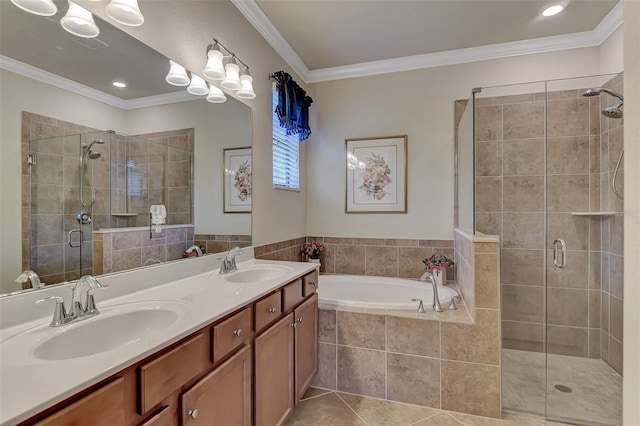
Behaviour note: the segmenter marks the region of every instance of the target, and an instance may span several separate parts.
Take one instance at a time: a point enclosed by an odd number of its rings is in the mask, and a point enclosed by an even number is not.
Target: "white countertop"
[[[232,274],[220,275],[214,270],[103,300],[99,290],[94,293],[100,315],[59,327],[48,327],[51,317],[34,319],[0,329],[0,424],[9,425],[22,421],[172,344],[243,306],[256,300],[284,284],[311,271],[320,265],[310,263],[251,260],[238,263],[238,270],[276,264],[289,267],[291,272],[284,276],[268,281],[240,284],[227,281]],[[162,336],[150,335],[109,351],[82,357],[50,361],[39,359],[33,355],[37,345],[55,335],[109,315],[124,304],[147,302],[153,305],[153,301],[173,301],[176,306],[184,308],[178,320],[166,329]],[[110,286],[117,286],[119,277],[130,279],[137,271],[131,272],[100,281],[110,281]],[[29,296],[23,303],[25,309],[32,309],[33,297]],[[65,287],[59,287],[56,295],[66,296],[68,291]],[[45,304],[49,313],[53,314],[53,305]],[[45,297],[54,294],[54,290],[49,290]]]

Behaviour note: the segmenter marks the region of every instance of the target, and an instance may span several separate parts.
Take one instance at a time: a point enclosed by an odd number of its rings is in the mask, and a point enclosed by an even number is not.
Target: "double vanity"
[[[81,424],[104,425],[274,425],[283,423],[308,387],[318,367],[318,264],[254,260],[250,248],[246,255],[238,257],[238,271],[222,274],[217,272],[218,262],[211,256],[102,277],[99,281],[107,287],[94,293],[100,314],[57,327],[49,327],[53,306],[34,303],[37,298],[71,295],[65,286],[0,298],[1,325],[0,334],[0,425],[25,424],[52,425]]]

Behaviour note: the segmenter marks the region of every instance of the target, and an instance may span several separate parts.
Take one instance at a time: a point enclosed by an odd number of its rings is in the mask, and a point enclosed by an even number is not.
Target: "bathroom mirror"
[[[251,213],[228,214],[223,211],[224,149],[251,147],[251,109],[229,95],[225,103],[213,104],[165,81],[170,60],[99,18],[93,17],[101,33],[94,39],[82,39],[66,32],[58,23],[67,10],[67,3],[54,0],[59,12],[51,17],[36,16],[19,9],[8,1],[0,2],[0,74],[2,113],[0,127],[2,157],[14,159],[2,172],[2,267],[0,271],[0,295],[23,289],[23,285],[14,281],[23,269],[34,269],[46,284],[68,281],[88,273],[98,275],[178,259],[193,242],[202,244],[212,252],[224,251],[230,246],[251,244]],[[149,230],[149,206],[164,204],[167,212],[162,228]],[[90,213],[91,223],[81,224],[83,213]],[[127,82],[127,88],[113,87],[112,81]]]

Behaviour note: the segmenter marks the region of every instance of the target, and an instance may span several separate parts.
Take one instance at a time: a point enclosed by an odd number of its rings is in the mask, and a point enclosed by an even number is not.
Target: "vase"
[[[435,283],[440,286],[444,285],[447,283],[447,279],[446,274],[447,276],[447,269],[443,267],[441,271],[433,270],[432,269],[432,274],[434,278]]]
[[[320,263],[320,259],[318,258],[307,258],[307,261],[310,263]]]

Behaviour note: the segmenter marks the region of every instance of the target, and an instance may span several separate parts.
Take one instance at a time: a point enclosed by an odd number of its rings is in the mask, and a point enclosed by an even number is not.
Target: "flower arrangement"
[[[422,261],[427,269],[430,269],[439,272],[444,268],[454,269],[455,262],[446,256],[439,253],[435,253],[430,256]]]
[[[241,201],[245,201],[252,197],[252,175],[251,168],[247,159],[240,164],[240,165],[235,175],[235,180],[234,187],[238,192],[238,197]]]
[[[371,196],[376,200],[382,200],[387,194],[385,188],[391,181],[391,170],[389,166],[382,155],[372,153],[372,157],[367,158],[366,167],[361,176],[362,185],[358,188],[366,192],[367,196]]]
[[[325,246],[321,243],[316,241],[316,242],[305,243],[304,245],[300,247],[300,252],[306,256],[312,259],[317,259],[320,257],[321,253],[325,251]]]

